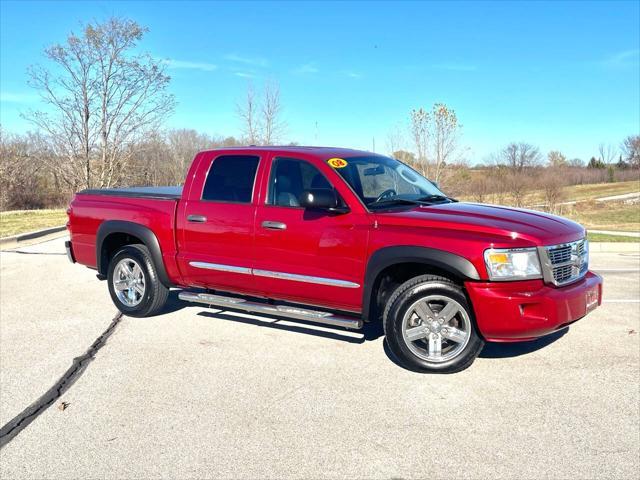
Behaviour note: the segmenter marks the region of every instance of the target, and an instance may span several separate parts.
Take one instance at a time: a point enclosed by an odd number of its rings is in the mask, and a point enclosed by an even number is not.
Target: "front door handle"
[[[273,230],[286,230],[287,227],[285,223],[273,221],[263,221],[261,225],[262,225],[263,228]]]
[[[207,219],[205,216],[200,215],[188,215],[187,217],[187,221],[193,223],[204,223],[208,220]]]

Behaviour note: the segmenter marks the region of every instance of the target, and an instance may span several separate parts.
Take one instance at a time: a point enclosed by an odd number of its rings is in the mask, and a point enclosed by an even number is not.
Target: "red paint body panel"
[[[267,205],[268,192],[267,184],[268,172],[277,153],[269,159],[264,177],[264,183],[258,203],[255,225],[255,256],[253,265],[255,269],[343,280],[357,284],[358,288],[346,288],[256,276],[256,282],[261,295],[272,298],[357,312],[361,310],[368,238],[374,220],[337,173],[323,161],[319,163],[317,158],[304,152],[292,154],[288,152],[282,155],[308,162],[317,168],[337,190],[351,208],[351,213],[344,215],[333,215],[305,210],[304,208]],[[273,221],[285,223],[287,227],[284,231],[264,229],[261,224],[265,221]]]
[[[569,220],[544,213],[511,208],[468,203],[455,203],[425,207],[418,207],[400,212],[375,214],[380,227],[372,237],[372,251],[390,245],[413,245],[434,248],[454,253],[470,260],[474,265],[481,279],[488,280],[484,259],[484,251],[488,248],[512,248],[551,245],[573,241],[583,238],[586,233],[583,227]]]
[[[254,255],[254,222],[256,210],[255,201],[249,204],[207,201],[201,199],[207,173],[213,162],[222,152],[206,152],[197,156],[188,175],[189,185],[185,185],[182,199],[179,203],[177,218],[177,237],[178,248],[177,263],[183,273],[182,285],[221,289],[238,293],[257,294],[253,275],[202,269],[191,266],[189,262],[202,262],[251,268],[250,260]],[[257,198],[261,184],[260,181],[265,162],[261,160],[254,185],[253,200]],[[191,223],[186,220],[189,215],[201,215],[207,218],[206,223]]]
[[[602,280],[592,272],[577,283],[560,288],[551,287],[538,280],[523,282],[489,282],[483,256],[487,247],[506,248],[551,245],[577,240],[585,236],[584,228],[566,219],[538,212],[478,204],[458,203],[384,211],[369,212],[349,186],[325,160],[335,157],[346,158],[373,154],[353,150],[303,147],[245,147],[202,152],[197,155],[187,175],[181,200],[153,199],[77,194],[71,203],[69,227],[76,261],[90,267],[96,268],[96,231],[104,220],[125,220],[148,227],[157,236],[169,280],[181,287],[197,286],[358,312],[363,310],[363,293],[367,262],[378,249],[393,246],[419,246],[446,251],[468,259],[476,268],[481,281],[470,281],[464,284],[474,309],[479,329],[485,338],[496,341],[518,341],[545,335],[585,315],[585,296],[587,291],[597,288],[599,304],[602,296]],[[309,211],[299,208],[267,205],[269,176],[273,159],[278,156],[300,159],[314,165],[336,189],[350,209],[349,214],[333,215]],[[208,169],[218,156],[231,154],[260,156],[251,203],[202,201],[201,196]],[[294,280],[192,267],[189,262],[229,265],[242,268],[333,279],[348,283],[349,287],[312,284]],[[263,229],[264,220],[286,223],[286,231]],[[187,223],[187,215],[206,216],[206,223]]]
[[[533,339],[553,332],[585,316],[588,312],[586,305],[586,292],[595,291],[597,295],[597,304],[600,305],[602,300],[602,278],[589,271],[584,278],[573,284],[560,288],[554,288],[546,285],[540,280],[516,282],[467,282],[465,286],[474,308],[478,328],[486,339],[492,341],[519,341]]]
[[[106,220],[120,220],[133,222],[149,228],[154,232],[159,242],[168,275],[177,285],[182,283],[176,263],[175,220],[177,201],[173,200],[167,200],[147,199],[77,194],[71,203],[71,211],[69,217],[69,229],[76,259],[79,263],[95,268],[97,263],[96,256],[96,233],[101,223]]]

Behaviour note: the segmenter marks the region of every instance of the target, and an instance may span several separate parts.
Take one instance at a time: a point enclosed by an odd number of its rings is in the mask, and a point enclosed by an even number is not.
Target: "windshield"
[[[332,159],[328,161],[361,199],[368,208],[387,207],[392,204],[435,203],[442,203],[451,201],[431,182],[411,168],[397,160],[381,156],[370,156],[368,157],[349,157],[336,164],[332,164]]]

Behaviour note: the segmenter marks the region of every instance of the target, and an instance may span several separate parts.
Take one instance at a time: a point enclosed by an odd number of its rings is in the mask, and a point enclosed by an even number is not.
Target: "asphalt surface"
[[[173,303],[171,312],[150,319],[117,318],[105,285],[90,269],[67,263],[61,239],[0,254],[0,426],[5,425],[58,383],[78,357],[91,359],[55,401],[0,450],[0,478],[570,478],[636,478],[640,467],[640,339],[640,252],[621,254],[592,253],[592,266],[605,277],[605,304],[563,334],[524,344],[488,345],[472,367],[456,375],[420,375],[400,368],[387,357],[381,336],[311,328],[294,323]],[[92,348],[111,326],[110,336]]]

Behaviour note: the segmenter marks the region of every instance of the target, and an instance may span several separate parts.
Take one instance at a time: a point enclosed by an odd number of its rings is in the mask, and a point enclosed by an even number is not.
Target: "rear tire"
[[[146,246],[139,244],[128,245],[117,251],[110,261],[108,271],[108,285],[111,298],[118,309],[126,315],[133,317],[147,317],[155,315],[161,311],[166,303],[170,290],[160,282],[154,263]]]
[[[432,275],[423,275],[411,279],[398,287],[389,299],[383,317],[384,328],[388,346],[402,366],[412,371],[436,373],[454,373],[465,369],[471,365],[484,346],[484,342],[477,333],[473,312],[463,291],[458,285],[446,278]]]

